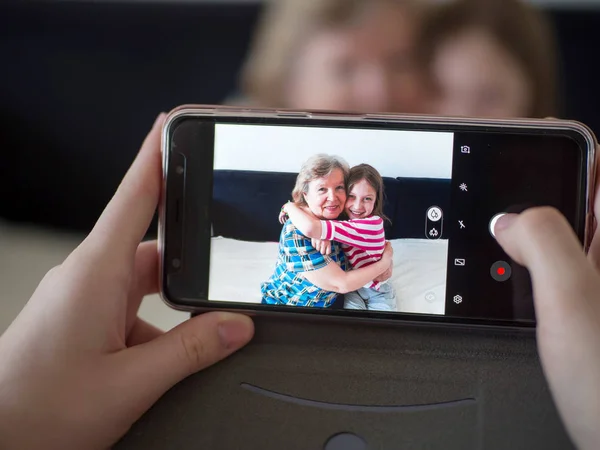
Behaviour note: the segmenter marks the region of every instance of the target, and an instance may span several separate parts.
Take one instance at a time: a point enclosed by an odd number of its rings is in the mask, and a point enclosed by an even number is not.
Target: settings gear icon
[[[455,295],[453,299],[454,303],[458,304],[457,305],[462,303],[463,301],[463,300],[462,296],[458,295]]]

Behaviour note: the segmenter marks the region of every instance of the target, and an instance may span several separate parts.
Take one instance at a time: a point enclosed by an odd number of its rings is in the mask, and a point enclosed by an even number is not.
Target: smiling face
[[[367,218],[371,216],[375,206],[377,195],[376,190],[364,179],[363,179],[353,185],[348,196],[345,207],[345,212],[351,220]]]
[[[310,210],[317,218],[321,219],[330,220],[337,219],[343,210],[346,200],[345,180],[343,171],[340,169],[334,169],[331,173],[323,177],[317,178],[308,183],[308,190],[304,194],[304,198]]]

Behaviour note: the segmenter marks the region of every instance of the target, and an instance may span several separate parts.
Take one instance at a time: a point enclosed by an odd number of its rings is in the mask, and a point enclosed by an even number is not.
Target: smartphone
[[[590,130],[578,122],[551,120],[489,120],[317,111],[262,110],[216,106],[183,106],[170,113],[163,130],[162,147],[164,181],[159,223],[160,277],[162,296],[170,307],[195,313],[210,310],[226,310],[257,314],[278,314],[339,319],[521,328],[535,328],[531,280],[526,269],[510,259],[493,237],[493,224],[501,215],[543,205],[559,209],[572,226],[586,252],[589,247],[594,220],[591,208],[594,185],[596,139]],[[292,214],[282,213],[282,206],[293,199],[297,207]],[[387,273],[379,273],[384,260],[389,262]],[[394,257],[384,256],[387,241]],[[332,246],[329,253],[321,247],[324,241]]]

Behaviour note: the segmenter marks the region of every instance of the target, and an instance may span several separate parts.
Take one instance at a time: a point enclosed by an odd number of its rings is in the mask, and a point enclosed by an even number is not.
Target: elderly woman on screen
[[[324,308],[332,307],[338,296],[358,289],[379,276],[389,268],[393,256],[393,252],[389,243],[380,261],[370,266],[346,272],[348,265],[345,256],[337,242],[332,242],[330,255],[322,255],[312,244],[311,239],[303,235],[289,219],[283,226],[279,243],[279,254],[274,273],[261,287],[263,304]],[[296,181],[292,196],[295,203],[320,220],[336,220],[344,210],[346,199],[346,182],[350,168],[342,158],[320,154],[312,157],[303,164]]]

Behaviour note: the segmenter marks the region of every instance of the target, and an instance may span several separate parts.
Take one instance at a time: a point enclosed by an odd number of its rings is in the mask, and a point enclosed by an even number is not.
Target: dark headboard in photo
[[[282,227],[277,220],[281,207],[285,202],[290,201],[297,174],[286,173],[228,170],[219,170],[214,172],[212,216],[213,235],[247,241],[264,242],[278,242]],[[384,213],[392,222],[386,226],[386,239],[425,239],[426,212],[432,206],[438,206],[444,211],[449,209],[450,187],[450,179],[398,178],[384,178],[386,201],[384,207]]]

